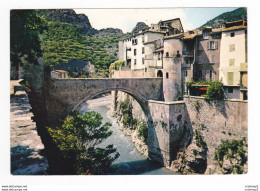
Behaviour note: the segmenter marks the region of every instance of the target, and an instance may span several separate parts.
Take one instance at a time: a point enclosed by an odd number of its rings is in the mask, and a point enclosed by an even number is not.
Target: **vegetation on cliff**
[[[137,124],[137,120],[133,118],[133,114],[132,111],[133,107],[129,98],[129,96],[126,97],[128,98],[124,99],[126,100],[120,101],[119,110],[121,112],[123,120],[122,118],[122,121],[124,126],[129,127],[132,129],[135,128],[136,124]]]
[[[57,146],[61,152],[64,158],[67,162],[67,164],[72,165],[74,170],[73,174],[103,174],[109,172],[112,162],[116,160],[119,156],[119,154],[113,146],[114,145],[109,145],[105,148],[96,147],[113,133],[109,129],[111,123],[107,122],[102,125],[102,118],[100,114],[93,111],[90,112],[81,114],[77,113],[73,113],[73,115],[66,118],[61,126],[54,128],[56,129],[47,128],[54,142]]]
[[[214,158],[217,162],[218,165],[221,169],[224,174],[242,174],[244,171],[244,165],[246,164],[247,160],[247,146],[246,139],[244,138],[240,140],[222,141],[222,142],[218,147],[215,152]]]
[[[110,53],[108,51],[113,49],[117,46],[118,38],[96,38],[89,36],[85,36],[81,34],[74,28],[70,27],[65,23],[53,22],[49,22],[49,30],[44,33],[44,58],[45,64],[49,65],[53,65],[61,63],[66,63],[70,60],[76,59],[80,59],[85,61],[89,61],[95,65],[96,70],[104,70],[108,71],[110,64],[117,60],[115,51]]]
[[[229,22],[238,20],[247,19],[247,9],[245,8],[240,8],[236,9],[234,11],[226,12],[214,18],[207,22],[199,28],[202,28],[204,26],[212,26],[213,28],[217,28],[221,27],[223,22]]]

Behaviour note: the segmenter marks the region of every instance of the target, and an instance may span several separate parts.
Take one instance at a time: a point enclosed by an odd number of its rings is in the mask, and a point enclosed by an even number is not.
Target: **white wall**
[[[246,45],[245,38],[246,38],[245,34],[245,30],[238,30],[236,31],[235,31],[222,32],[221,44],[220,53],[220,70],[219,80],[223,82],[224,85],[227,85],[227,72],[234,72],[233,85],[239,85],[240,81],[240,71],[239,73],[240,68],[240,64],[246,62]],[[231,52],[229,50],[229,45],[231,45],[232,44],[236,45],[235,46],[235,51]],[[231,59],[235,59],[235,61],[234,66],[229,66],[229,60]],[[236,36],[232,37],[231,38],[230,34],[234,32]]]

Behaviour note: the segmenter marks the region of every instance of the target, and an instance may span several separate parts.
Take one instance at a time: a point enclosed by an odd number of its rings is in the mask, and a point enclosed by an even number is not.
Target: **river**
[[[172,172],[158,164],[149,160],[145,157],[140,154],[135,148],[130,136],[125,136],[121,130],[120,130],[115,118],[109,116],[108,113],[110,108],[111,102],[111,96],[105,96],[90,100],[83,104],[82,105],[79,111],[80,113],[87,112],[92,110],[101,114],[103,118],[103,123],[109,121],[112,123],[111,129],[114,133],[98,146],[103,148],[112,143],[116,149],[117,147],[117,152],[119,152],[120,156],[117,160],[113,162],[112,166],[117,166],[116,170],[112,173],[115,175],[171,175],[177,173]]]

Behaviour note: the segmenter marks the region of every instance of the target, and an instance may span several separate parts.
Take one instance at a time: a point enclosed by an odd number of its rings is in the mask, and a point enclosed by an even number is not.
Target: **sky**
[[[231,8],[166,8],[154,9],[148,8],[150,9],[74,9],[77,14],[82,13],[88,16],[90,22],[93,28],[98,29],[109,28],[109,27],[122,29],[124,33],[133,31],[132,30],[135,26],[137,22],[145,22],[149,26],[157,23],[161,20],[166,20],[176,18],[180,18],[185,31],[194,29],[202,25],[213,18],[225,12],[232,11],[237,9],[233,7]]]

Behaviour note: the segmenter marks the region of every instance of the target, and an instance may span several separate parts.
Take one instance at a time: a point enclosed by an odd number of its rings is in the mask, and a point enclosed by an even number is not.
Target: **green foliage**
[[[239,8],[237,9],[233,10],[235,11],[226,12],[218,16],[207,22],[203,25],[200,28],[204,26],[212,26],[214,22],[214,21],[221,20],[225,20],[223,21],[228,22],[235,21],[245,19],[247,18],[247,9],[245,8]]]
[[[223,84],[221,82],[217,82],[217,81],[215,82],[211,82],[209,86],[208,88],[207,86],[207,90],[205,99],[208,100],[212,99],[217,100],[223,100],[224,98],[224,93]]]
[[[94,65],[97,70],[101,69],[108,70],[110,64],[116,61],[117,53],[117,49],[118,38],[114,37],[103,38],[99,38],[90,36],[85,36],[79,33],[76,28],[67,23],[55,22],[49,22],[49,30],[45,32],[44,37],[44,60],[47,65],[54,65],[60,63],[65,63],[72,59],[80,59],[85,61],[89,61]],[[111,49],[108,46],[114,47],[115,51],[107,51]]]
[[[64,157],[64,159],[68,161],[68,163],[72,164],[75,170],[75,174],[84,174],[87,172],[93,174],[102,174],[108,171],[113,161],[117,159],[119,156],[112,144],[104,148],[97,148],[96,146],[99,144],[112,134],[112,131],[109,130],[111,123],[107,122],[102,125],[102,118],[100,114],[93,111],[90,112],[80,115],[76,112],[70,116],[66,118],[61,126],[54,129],[48,128],[48,132],[49,132],[54,142],[62,153]]]
[[[18,65],[22,63],[22,57],[26,61],[31,64],[38,65],[38,58],[42,56],[41,43],[40,36],[47,27],[46,22],[42,17],[38,16],[36,11],[32,10],[11,10],[10,15],[10,46],[11,64],[14,68],[15,66],[18,70]]]
[[[109,69],[109,73],[111,74],[115,71],[113,70],[119,70],[120,66],[121,66],[125,65],[125,61],[123,60],[119,61],[116,61],[110,65]]]
[[[120,101],[119,109],[123,117],[123,122],[124,126],[132,128],[137,124],[137,120],[133,118],[132,108],[133,110],[133,108],[129,98],[129,95],[124,101]]]
[[[200,81],[198,82],[192,81],[188,82],[186,82],[186,85],[189,90],[193,85],[207,86],[207,89],[205,99],[208,100],[214,99],[215,100],[223,100],[224,98],[224,91],[223,84],[221,82],[215,81],[214,82],[210,81]]]
[[[214,158],[217,162],[220,168],[221,167],[222,169],[223,165],[224,159],[229,160],[229,161],[231,165],[229,169],[224,169],[227,170],[227,173],[236,173],[240,174],[244,172],[243,171],[242,167],[247,161],[247,155],[246,157],[247,148],[246,139],[244,138],[240,140],[222,141],[222,142],[215,151]]]
[[[146,122],[142,121],[138,124],[138,135],[139,137],[143,137],[145,142],[147,142],[148,136],[148,126]]]
[[[206,142],[205,143],[204,139],[201,134],[198,130],[195,130],[195,135],[196,145],[204,150],[208,151],[206,150],[208,150]]]

